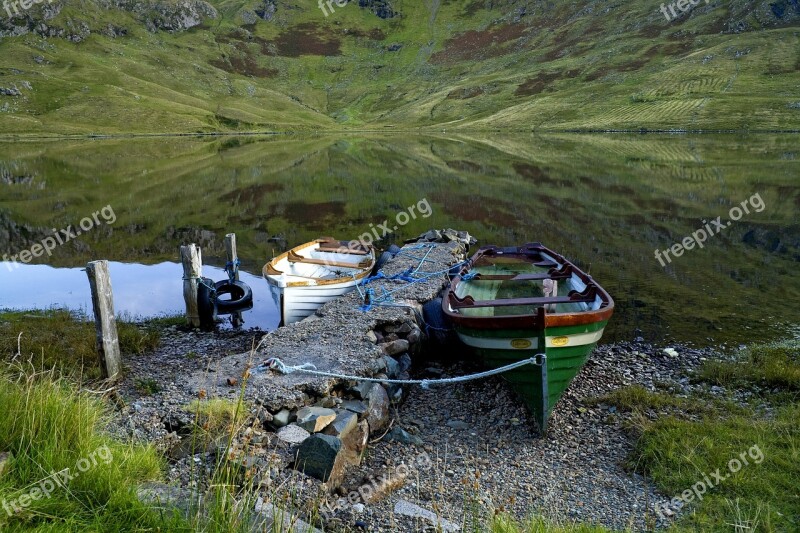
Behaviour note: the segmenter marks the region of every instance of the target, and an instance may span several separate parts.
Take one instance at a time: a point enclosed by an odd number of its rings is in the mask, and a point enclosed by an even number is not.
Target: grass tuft
[[[55,369],[61,374],[74,377],[83,376],[89,379],[100,378],[100,372],[96,349],[96,336],[94,324],[61,308],[42,311],[6,312],[0,314],[0,359],[23,361],[30,361],[37,369]],[[124,355],[139,355],[156,348],[160,342],[160,334],[155,327],[141,328],[132,323],[117,321],[120,349]]]
[[[180,526],[170,517],[156,516],[143,504],[138,501],[134,491],[138,484],[161,477],[162,461],[152,447],[119,443],[102,431],[109,421],[109,413],[102,401],[77,390],[51,372],[13,377],[0,375],[0,450],[10,452],[13,458],[0,479],[0,502],[4,502],[4,508],[0,515],[0,531],[115,531],[154,530],[160,526]],[[49,486],[48,479],[54,482],[47,498],[42,490]],[[57,473],[66,471],[75,477],[70,480]]]
[[[789,392],[800,392],[800,342],[793,340],[751,346],[739,351],[731,361],[708,361],[701,369],[699,373],[700,378],[717,385],[726,387],[751,388],[758,386]]]

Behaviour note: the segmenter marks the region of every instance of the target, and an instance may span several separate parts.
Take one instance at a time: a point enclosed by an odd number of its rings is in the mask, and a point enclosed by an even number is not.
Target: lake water
[[[384,135],[199,137],[24,141],[0,143],[0,253],[14,255],[41,243],[54,230],[73,228],[68,241],[26,265],[0,264],[0,308],[27,309],[54,305],[86,310],[89,306],[88,282],[81,268],[92,259],[109,259],[118,312],[144,317],[180,312],[183,307],[178,246],[193,241],[202,246],[207,275],[223,280],[224,234],[235,231],[246,282],[256,290],[256,307],[245,315],[246,326],[274,328],[278,314],[259,275],[262,263],[288,247],[326,234],[349,240],[368,232],[390,230],[381,243],[399,242],[431,228],[451,227],[470,231],[483,244],[509,245],[538,240],[563,253],[592,274],[616,299],[617,309],[603,341],[630,340],[639,336],[657,342],[738,343],[780,336],[800,322],[800,221],[800,137],[794,135],[710,136],[664,135]],[[683,242],[687,249],[670,252],[669,261],[654,254]],[[702,239],[701,230],[708,235],[700,248],[690,236]]]

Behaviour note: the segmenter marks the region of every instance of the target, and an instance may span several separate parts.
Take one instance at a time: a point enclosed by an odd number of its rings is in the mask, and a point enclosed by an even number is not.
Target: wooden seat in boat
[[[317,249],[319,252],[358,255],[368,255],[370,252],[369,248],[364,243],[360,243],[358,247],[351,247],[350,242],[344,241],[340,241],[327,237],[319,240],[319,246]]]
[[[311,258],[302,256],[292,250],[288,253],[287,260],[291,263],[300,263],[316,265],[338,268],[349,268],[354,269],[366,266],[369,264],[369,259],[365,260],[359,263],[350,263],[331,261],[328,260]]]

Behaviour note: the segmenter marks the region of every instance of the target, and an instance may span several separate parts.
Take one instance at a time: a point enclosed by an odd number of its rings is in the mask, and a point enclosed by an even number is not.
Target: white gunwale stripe
[[[472,347],[484,349],[521,350],[529,350],[538,348],[538,338],[523,338],[525,337],[509,339],[495,338],[488,338],[474,337],[458,333],[460,340],[465,344]],[[512,345],[512,341],[519,341],[524,340],[531,342],[529,346],[522,348],[517,348]]]
[[[554,348],[580,346],[595,343],[601,339],[604,329],[602,329],[592,332],[562,336],[547,336],[545,339],[545,346]],[[568,342],[566,344],[562,343],[554,343],[553,339],[562,339],[566,338]]]

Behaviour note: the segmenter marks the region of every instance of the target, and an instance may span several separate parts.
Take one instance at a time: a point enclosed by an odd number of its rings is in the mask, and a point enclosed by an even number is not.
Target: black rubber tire
[[[253,300],[253,295],[252,290],[246,283],[239,281],[222,280],[215,284],[216,290],[216,298],[215,302],[218,314],[228,314],[245,309],[252,306]],[[221,295],[231,295],[231,299],[222,299]]]
[[[394,257],[389,251],[384,251],[380,256],[376,262],[371,272],[371,275],[376,275],[386,263]]]
[[[442,306],[442,297],[438,297],[424,304],[422,309],[423,313],[423,318],[426,325],[435,330],[450,330]]]
[[[213,280],[209,278],[200,278],[198,286],[198,310],[202,328],[206,329],[210,329],[214,327],[217,319],[216,294],[215,285]]]

